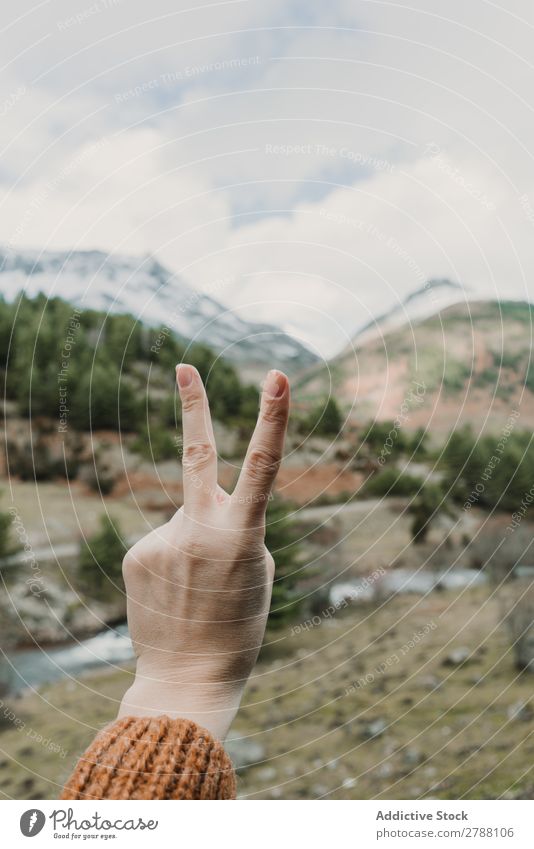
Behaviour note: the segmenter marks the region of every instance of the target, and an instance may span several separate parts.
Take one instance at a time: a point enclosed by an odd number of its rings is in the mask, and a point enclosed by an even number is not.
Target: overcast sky
[[[251,318],[276,322],[332,353],[366,320],[396,303],[430,277],[451,277],[475,295],[533,298],[534,245],[534,5],[528,0],[503,0],[502,5],[486,0],[414,0],[410,2],[254,0],[205,3],[192,0],[45,0],[36,4],[22,0],[3,9],[0,43],[0,243],[12,248],[98,249],[139,254],[151,252],[191,284],[245,310]]]

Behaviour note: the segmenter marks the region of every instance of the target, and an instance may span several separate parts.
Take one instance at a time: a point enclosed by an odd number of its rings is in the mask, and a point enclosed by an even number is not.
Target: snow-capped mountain
[[[353,339],[353,343],[357,347],[378,336],[382,336],[391,331],[406,324],[413,324],[441,311],[451,305],[468,300],[473,300],[473,295],[458,283],[445,279],[431,279],[423,286],[408,295],[403,301],[364,325],[356,334]]]
[[[4,254],[0,249],[0,293],[10,301],[23,289],[29,296],[42,292],[49,296],[60,296],[81,308],[130,313],[146,324],[167,326],[183,339],[206,343],[232,360],[248,374],[275,364],[292,374],[315,363],[318,359],[305,345],[275,326],[252,322],[240,317],[239,311],[224,307],[219,301],[192,288],[151,256],[139,257],[110,254],[98,251],[49,252],[27,251]]]

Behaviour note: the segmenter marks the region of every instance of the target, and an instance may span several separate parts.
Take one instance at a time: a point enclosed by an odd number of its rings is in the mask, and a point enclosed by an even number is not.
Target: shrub
[[[122,561],[127,549],[117,524],[106,514],[101,519],[99,531],[89,538],[82,541],[80,549],[78,568],[79,583],[83,591],[90,597],[95,599],[106,600],[115,593],[117,589],[124,591],[124,587],[122,579]]]
[[[22,480],[29,480],[44,481],[65,476],[65,467],[61,457],[55,456],[44,436],[37,434],[33,441],[27,440],[20,443],[12,441],[8,442],[6,448],[10,473],[17,476]]]
[[[95,454],[92,462],[85,465],[80,468],[79,476],[80,480],[88,486],[93,491],[99,493],[104,496],[111,494],[117,481],[117,475],[113,470],[110,464],[103,460],[98,452]]]
[[[181,426],[182,420],[182,413],[180,400],[176,391],[172,391],[162,399],[158,406],[157,410],[152,410],[157,413],[159,422],[161,427],[177,428]],[[149,413],[151,412],[150,405],[149,406]]]
[[[411,436],[406,438],[406,444],[405,448],[406,454],[410,455],[411,459],[416,460],[423,460],[428,458],[429,454],[429,448],[428,444],[429,440],[429,432],[423,427],[418,427]]]
[[[529,391],[534,393],[534,363],[531,359],[527,368],[524,379],[525,385],[529,390]]]
[[[442,382],[443,392],[453,394],[461,391],[464,387],[467,379],[472,375],[472,370],[469,366],[462,362],[453,360],[448,360],[445,365]]]
[[[430,483],[425,485],[409,506],[409,511],[413,516],[411,528],[412,538],[414,544],[421,544],[425,542],[432,522],[441,511],[450,512],[445,500],[445,494],[441,486],[433,483]]]
[[[370,423],[363,438],[367,449],[373,454],[381,456],[386,456],[389,460],[397,458],[408,450],[410,444],[404,432],[397,426],[393,420],[377,421]]]
[[[525,351],[513,352],[505,350],[499,351],[492,351],[492,356],[495,367],[499,369],[505,368],[512,369],[517,369],[525,355]]]
[[[363,494],[367,496],[412,496],[417,494],[425,484],[421,477],[402,472],[393,467],[389,467],[371,477],[367,482],[363,489]]]
[[[441,463],[445,470],[445,482],[454,500],[462,502],[470,499],[473,504],[486,508],[514,511],[525,506],[525,512],[530,506],[530,500],[525,501],[534,481],[534,444],[532,433],[528,431],[513,431],[511,423],[505,435],[488,435],[475,440],[469,428],[463,428],[451,434],[442,453]]]
[[[12,518],[10,514],[6,512],[0,512],[0,560],[10,555],[13,551],[13,546],[11,540],[11,528]]]
[[[269,618],[269,627],[276,628],[296,619],[298,613],[302,608],[302,601],[297,591],[297,585],[300,578],[299,564],[300,554],[300,547],[298,543],[299,534],[294,523],[291,519],[292,507],[286,503],[278,501],[272,501],[268,507],[266,521],[266,546],[275,558],[276,567]]]
[[[322,436],[337,436],[342,428],[343,420],[338,404],[333,397],[329,397],[325,402],[320,404],[312,410],[308,418],[308,429],[310,434]]]
[[[178,449],[175,441],[169,430],[155,425],[149,427],[144,426],[132,445],[131,450],[156,463],[168,459],[176,459],[178,455]]]

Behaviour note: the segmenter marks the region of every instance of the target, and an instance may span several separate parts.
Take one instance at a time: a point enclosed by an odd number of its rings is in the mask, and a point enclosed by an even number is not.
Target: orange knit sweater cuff
[[[77,764],[60,797],[64,800],[96,799],[234,799],[236,790],[235,775],[232,764],[221,743],[214,739],[211,734],[191,721],[160,716],[143,718],[135,717],[123,717],[99,733]]]

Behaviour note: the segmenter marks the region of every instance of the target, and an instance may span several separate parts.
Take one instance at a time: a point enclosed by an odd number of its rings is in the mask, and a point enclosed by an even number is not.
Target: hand
[[[167,523],[148,534],[131,548],[123,561],[129,628],[137,660],[135,680],[123,699],[118,715],[165,715],[191,719],[223,740],[237,711],[245,684],[255,663],[263,638],[269,609],[275,564],[264,544],[266,507],[281,460],[289,410],[289,383],[284,373],[270,371],[264,384],[258,421],[234,492],[230,495],[217,485],[217,457],[207,397],[199,374],[190,364],[177,366],[177,378],[182,404],[184,505]]]

